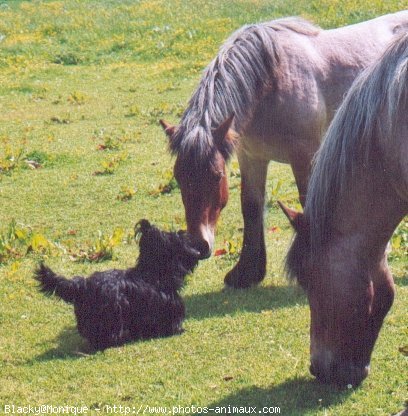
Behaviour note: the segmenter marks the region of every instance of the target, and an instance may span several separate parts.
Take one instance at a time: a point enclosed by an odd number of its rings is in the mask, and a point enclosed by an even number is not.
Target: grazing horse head
[[[192,238],[194,248],[200,252],[202,258],[206,258],[211,255],[214,244],[216,224],[221,211],[228,202],[228,182],[226,172],[226,163],[230,156],[234,145],[234,135],[230,129],[233,119],[232,115],[216,128],[208,131],[200,127],[196,128],[196,137],[186,143],[183,136],[185,131],[183,126],[173,126],[162,120],[160,122],[170,140],[170,148],[172,153],[176,155],[176,160],[174,168],[174,174],[180,188],[185,211],[188,232]]]
[[[353,260],[354,253],[345,240],[335,238],[327,244],[317,257],[311,257],[310,228],[305,215],[281,206],[297,233],[288,256],[287,261],[290,274],[294,277],[305,291],[309,300],[311,318],[310,335],[310,372],[320,381],[327,384],[334,384],[342,388],[348,385],[357,386],[369,373],[370,358],[384,318],[393,303],[394,291],[392,278],[389,272],[385,255],[371,266],[367,265],[367,269],[362,268],[358,261]]]
[[[296,277],[307,293],[311,311],[311,372],[321,381],[342,386],[359,384],[368,374],[371,355],[384,319],[392,305],[395,291],[393,280],[387,263],[388,245],[393,233],[408,211],[408,33],[402,33],[389,46],[379,60],[360,75],[349,91],[327,131],[326,138],[317,155],[309,183],[304,214],[300,214],[281,206],[297,233],[288,254],[286,265],[290,276]]]

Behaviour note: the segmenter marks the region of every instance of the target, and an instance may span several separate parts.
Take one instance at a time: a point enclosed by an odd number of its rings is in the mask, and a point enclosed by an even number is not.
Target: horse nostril
[[[341,362],[331,361],[326,363],[318,362],[312,362],[309,369],[311,374],[319,381],[325,384],[332,384],[337,386],[338,388],[343,389],[350,385],[354,387],[358,386],[367,376],[369,372],[369,365],[363,366],[342,360]]]
[[[210,246],[207,242],[208,241],[203,241],[200,245],[200,246],[198,250],[200,253],[202,258],[204,259],[208,259],[211,255],[211,251]]]
[[[330,382],[330,374],[329,374],[321,368],[312,363],[309,368],[310,372],[319,382],[324,383],[326,384]]]
[[[310,371],[313,376],[320,382],[326,384],[331,384],[333,381],[333,377],[336,372],[336,364],[333,360],[328,352],[322,354],[317,358],[311,359]]]
[[[195,244],[195,248],[199,251],[200,255],[200,259],[206,259],[210,257],[211,255],[211,250],[209,244],[204,240],[201,241]]]
[[[342,366],[336,374],[335,381],[339,388],[344,388],[350,385],[356,387],[361,384],[362,381],[368,376],[369,372],[369,365],[364,366],[360,365],[357,365],[350,363],[348,365]]]

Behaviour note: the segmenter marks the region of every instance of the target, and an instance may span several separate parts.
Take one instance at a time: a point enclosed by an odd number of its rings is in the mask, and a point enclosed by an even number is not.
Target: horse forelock
[[[187,174],[187,169],[192,174],[197,174],[199,175],[207,171],[213,167],[214,158],[217,151],[211,131],[208,130],[199,125],[194,126],[189,129],[182,125],[180,125],[170,141],[170,150],[173,155],[176,156],[179,162]]]
[[[308,187],[308,194],[304,214],[307,222],[314,225],[310,228],[310,260],[314,261],[319,255],[324,244],[328,241],[334,216],[336,206],[358,173],[358,166],[364,164],[368,167],[373,156],[380,148],[380,154],[385,154],[387,148],[393,139],[395,127],[400,120],[406,120],[406,115],[408,100],[408,34],[404,34],[391,44],[381,58],[359,76],[350,89],[343,103],[338,110],[326,134],[324,142],[314,159],[314,166]]]
[[[306,228],[295,233],[291,246],[286,256],[285,263],[285,270],[286,274],[290,280],[296,280],[305,290],[307,286],[307,281],[302,279],[303,273],[305,269],[305,261],[309,260],[310,254],[310,248],[308,231]]]
[[[286,274],[290,280],[295,280],[299,274],[299,268],[300,264],[299,258],[302,254],[302,250],[301,252],[299,245],[300,237],[296,232],[295,234],[290,247],[286,255],[285,264],[285,270]]]

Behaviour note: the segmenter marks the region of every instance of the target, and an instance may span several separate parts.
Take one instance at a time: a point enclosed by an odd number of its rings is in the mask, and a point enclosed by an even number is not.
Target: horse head
[[[282,209],[296,231],[296,235],[287,258],[287,268],[290,275],[295,278],[305,291],[309,301],[311,317],[310,338],[311,372],[319,381],[343,387],[350,385],[357,386],[368,375],[371,355],[384,318],[392,304],[394,293],[393,281],[387,266],[386,254],[366,268],[353,251],[353,244],[334,232],[332,237],[319,252],[317,256],[312,254],[312,248],[310,242],[310,226],[306,216],[280,204]]]
[[[188,131],[189,138],[186,138],[187,133],[183,126],[173,126],[163,120],[159,120],[170,141],[170,149],[176,156],[176,161],[174,167],[174,175],[180,187],[187,225],[187,230],[190,235],[195,249],[199,251],[202,258],[207,258],[211,255],[214,245],[216,225],[221,211],[228,202],[228,183],[226,171],[226,163],[232,152],[234,144],[234,135],[230,129],[233,119],[232,115],[217,127],[208,132],[199,127]]]

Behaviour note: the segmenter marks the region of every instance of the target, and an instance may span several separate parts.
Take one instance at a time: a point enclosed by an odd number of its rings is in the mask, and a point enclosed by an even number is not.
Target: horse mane
[[[300,34],[314,36],[321,30],[305,20],[298,18],[287,18],[264,23],[244,26],[230,36],[220,49],[218,54],[205,70],[203,76],[182,117],[181,122],[173,136],[169,146],[171,152],[194,163],[207,160],[214,154],[215,146],[211,131],[229,117],[234,114],[234,130],[240,134],[252,115],[249,111],[273,84],[274,77],[279,69],[280,56],[285,52],[279,43],[276,35],[277,31],[291,31]],[[232,144],[226,152],[227,159],[233,152]]]
[[[380,59],[360,75],[350,89],[343,103],[338,110],[328,130],[323,144],[314,159],[314,168],[309,182],[306,204],[304,213],[306,221],[310,226],[310,235],[306,236],[301,232],[296,235],[287,257],[286,268],[292,277],[299,276],[299,266],[302,262],[302,256],[309,255],[312,262],[321,254],[322,246],[328,241],[336,207],[350,184],[358,173],[358,167],[364,164],[368,166],[374,153],[380,149],[380,153],[385,154],[386,144],[394,139],[396,126],[407,117],[406,109],[408,104],[408,34],[404,34],[389,46]],[[305,250],[306,239],[308,248]]]

